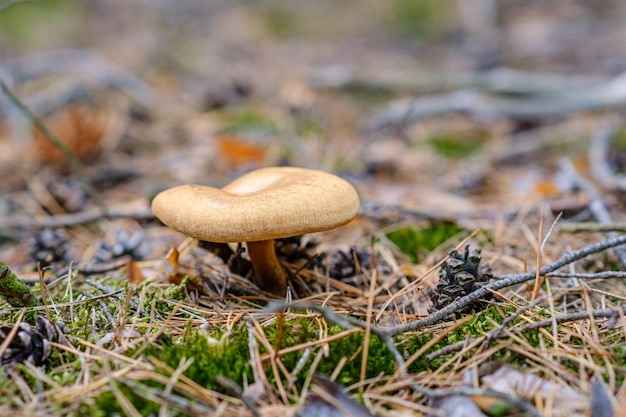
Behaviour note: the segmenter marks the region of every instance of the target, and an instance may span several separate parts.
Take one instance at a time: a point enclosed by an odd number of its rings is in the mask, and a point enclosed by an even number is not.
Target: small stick
[[[395,336],[436,324],[446,319],[461,309],[490,293],[501,289],[532,280],[537,276],[534,270],[526,273],[495,276],[495,281],[489,283],[428,316],[402,325],[386,328],[382,328],[371,324],[371,332],[381,338],[385,343]],[[565,252],[560,258],[548,265],[543,266],[540,270],[540,275],[548,275],[567,265],[591,255],[626,243],[626,235],[622,235],[615,238],[593,244],[574,251]],[[274,312],[287,307],[311,309],[321,314],[322,316],[345,329],[351,329],[355,327],[365,328],[365,322],[352,317],[341,315],[314,303],[300,302],[288,304],[276,302],[270,302],[266,308],[267,312]]]
[[[374,247],[374,242],[373,238],[371,243],[372,247],[372,254],[370,264],[370,270],[371,272],[369,277],[370,281],[368,295],[366,316],[365,325],[365,332],[363,344],[363,351],[361,360],[360,377],[360,382],[362,382],[366,379],[367,364],[369,353],[369,348],[371,333],[371,329],[376,282],[378,277],[378,271],[376,263],[376,257]],[[364,388],[361,385],[361,390]]]
[[[149,220],[154,219],[154,215],[148,208],[140,209],[129,209],[122,207],[117,208],[113,207],[105,213],[100,209],[92,209],[80,212],[48,216],[26,217],[25,216],[4,218],[0,226],[0,230],[12,228],[30,228],[37,227],[41,228],[50,227],[61,227],[72,226],[91,222],[99,220],[103,218],[113,219],[118,218],[128,218],[142,220]]]
[[[549,277],[567,278],[586,279],[599,279],[626,278],[626,271],[603,271],[595,273],[578,273],[556,272],[550,272]]]
[[[532,294],[531,301],[533,301],[537,298],[539,291],[540,286],[545,282],[545,276],[543,277],[539,276],[539,270],[541,266],[542,262],[544,249],[546,244],[553,232],[556,225],[562,216],[563,212],[560,212],[555,219],[551,225],[546,235],[541,242],[537,249],[537,275],[535,281],[535,285]],[[538,233],[538,244],[541,239],[543,224],[544,215],[543,214],[543,206],[541,209],[540,221]]]
[[[487,347],[494,339],[498,338],[507,325],[526,311],[534,307],[545,300],[545,296],[537,298],[532,302],[520,308],[512,314],[506,317],[502,322],[499,327],[489,334],[482,344],[483,349]]]
[[[569,223],[563,223],[559,226],[559,230],[563,232],[573,233],[580,232],[610,232],[608,231],[626,232],[626,223],[622,222],[601,223],[595,222],[573,222]]]
[[[541,281],[540,269],[542,262],[543,246],[544,245],[540,243],[542,239],[543,227],[543,223],[544,217],[543,208],[542,206],[540,216],[540,220],[538,230],[536,254],[536,264],[537,266],[536,271],[536,275],[534,285],[531,296],[531,301],[534,301],[537,297]]]
[[[255,417],[261,417],[261,414],[258,408],[250,398],[245,395],[241,389],[235,382],[230,379],[226,377],[218,374],[215,378],[215,381],[232,395],[240,399],[249,410]]]

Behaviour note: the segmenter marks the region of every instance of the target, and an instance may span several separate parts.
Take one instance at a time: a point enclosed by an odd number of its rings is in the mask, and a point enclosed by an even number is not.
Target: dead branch
[[[557,272],[553,272],[547,275],[550,277],[566,278],[585,279],[601,279],[599,280],[618,278],[626,278],[626,271],[603,271],[596,273],[575,273]]]
[[[559,230],[562,232],[569,232],[573,233],[578,232],[610,232],[608,231],[626,232],[626,223],[618,222],[603,223],[583,222],[572,222],[570,223],[563,223],[559,225]]]
[[[511,286],[536,279],[536,270],[525,273],[494,276],[496,280],[461,298],[427,317],[394,327],[382,328],[371,324],[371,332],[379,337],[386,343],[393,337],[441,322],[453,315],[458,311],[479,299],[495,291]],[[622,245],[626,243],[626,234],[587,246],[577,250],[566,252],[558,259],[550,264],[540,268],[539,275],[548,275],[567,265],[593,254]],[[265,310],[269,313],[275,313],[285,308],[304,309],[309,309],[317,312],[330,321],[347,330],[356,327],[365,328],[365,322],[352,317],[345,316],[313,303],[305,302],[286,303],[280,302],[270,302]]]
[[[615,318],[619,316],[620,310],[625,311],[625,306],[618,306],[620,307],[599,309],[587,311],[583,311],[561,315],[547,319],[519,326],[516,330],[520,332],[524,332],[541,328],[553,326],[555,323],[558,324],[574,321],[586,320],[592,318],[598,319],[599,318]]]
[[[155,94],[152,88],[137,76],[116,66],[99,54],[84,50],[72,49],[62,49],[58,50],[33,54],[8,60],[3,63],[4,70],[11,75],[14,83],[18,84],[36,78],[54,73],[63,72],[77,73],[88,79],[94,79],[109,87],[114,88],[126,94],[137,102],[146,107],[150,107]]]
[[[153,212],[148,208],[138,208],[125,206],[113,207],[109,208],[105,214],[101,208],[92,209],[80,212],[59,215],[31,217],[17,216],[5,218],[0,225],[0,230],[11,229],[23,229],[53,227],[65,227],[88,223],[105,218],[111,219],[122,218],[127,218],[139,220],[150,220],[155,218]]]
[[[70,307],[75,306],[79,304],[91,302],[96,301],[100,299],[111,297],[117,297],[122,295],[125,291],[124,287],[111,293],[103,294],[70,302],[58,303],[54,304],[54,308],[59,308]],[[36,306],[27,308],[29,312],[40,311],[45,311],[51,307],[43,304],[42,306]],[[20,310],[20,308],[15,307],[11,308],[0,310],[0,315],[15,313],[15,311]]]
[[[452,303],[446,307],[422,319],[389,329],[377,329],[377,331],[394,336],[438,323],[453,315],[456,311],[461,309],[481,298],[485,297],[490,292],[535,279],[536,275],[536,271],[531,271],[523,274],[513,274],[501,276],[495,276],[497,281],[490,283]],[[552,263],[541,268],[540,275],[546,275],[574,262],[588,256],[626,243],[626,235],[620,235],[618,237],[584,247],[581,249],[564,253],[559,259]]]
[[[441,71],[433,72],[417,70],[404,70],[378,69],[374,71],[342,65],[335,65],[310,69],[307,79],[309,85],[315,88],[359,88],[403,92],[408,93],[430,93],[447,89],[460,89],[475,88],[495,93],[510,94],[534,94],[588,87],[596,84],[601,81],[594,77],[530,72],[504,67],[497,68],[482,72],[451,72]]]
[[[507,325],[518,317],[525,312],[539,304],[545,300],[545,295],[540,297],[536,298],[530,303],[518,309],[512,314],[506,317],[500,324],[497,329],[492,332],[483,343],[483,348],[487,347],[494,339],[498,338]]]
[[[420,97],[410,101],[394,102],[371,117],[365,127],[368,132],[440,115],[454,113],[464,113],[479,119],[507,118],[516,119],[542,118],[559,116],[579,111],[587,111],[618,106],[626,103],[626,72],[613,78],[593,85],[558,91],[545,91],[519,96],[488,94],[473,90],[459,90],[443,94]]]

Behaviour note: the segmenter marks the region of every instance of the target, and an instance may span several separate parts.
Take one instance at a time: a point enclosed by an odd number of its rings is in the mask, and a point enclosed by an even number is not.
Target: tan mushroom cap
[[[244,175],[221,189],[198,185],[182,185],[160,192],[152,201],[152,210],[159,219],[171,228],[198,239],[214,242],[247,242],[274,239],[327,230],[346,224],[357,215],[359,208],[359,198],[354,188],[346,181],[334,175],[320,171],[290,167],[270,167],[257,170]]]

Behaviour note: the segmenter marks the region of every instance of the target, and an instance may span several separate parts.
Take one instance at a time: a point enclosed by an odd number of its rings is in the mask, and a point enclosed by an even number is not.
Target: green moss
[[[0,39],[19,46],[32,44],[40,46],[55,38],[49,31],[54,29],[63,28],[69,29],[78,25],[83,22],[75,17],[81,10],[82,2],[74,0],[38,0],[36,1],[19,3],[4,10],[0,15]],[[0,10],[5,5],[0,1]]]
[[[243,321],[228,333],[226,328],[216,325],[206,333],[195,329],[190,322],[181,336],[173,337],[167,333],[149,345],[142,345],[124,354],[130,356],[155,357],[175,370],[184,361],[191,358],[193,362],[184,372],[185,376],[204,387],[223,392],[224,388],[215,380],[219,374],[242,386],[245,380],[251,382],[253,378],[249,363],[249,347],[247,326]],[[410,373],[427,373],[439,369],[457,353],[453,353],[430,360],[427,355],[451,344],[490,333],[507,317],[515,311],[514,307],[493,305],[473,315],[459,327],[452,330],[453,323],[424,329],[409,335],[398,336],[396,343],[406,359],[438,335],[445,336],[408,367]],[[328,376],[334,373],[339,363],[346,359],[336,379],[341,385],[348,386],[360,380],[364,334],[359,332],[328,343],[328,346],[317,345],[310,348],[310,355],[295,382],[298,390],[310,372],[314,359],[321,349],[329,350],[315,369],[315,373]],[[96,303],[83,303],[76,305],[73,322],[67,323],[73,338],[82,333],[88,341],[96,331],[100,337],[112,329]],[[293,314],[285,317],[281,347],[285,348],[317,340],[320,336],[320,322],[312,317],[304,317]],[[74,385],[84,366],[75,355],[54,348],[46,372],[53,381],[64,387]],[[394,358],[379,338],[372,334],[368,348],[367,379],[381,375],[392,375],[397,371]],[[80,406],[79,414],[100,416],[122,414],[122,410],[114,393],[104,393],[85,400]],[[160,405],[143,397],[142,390],[119,379],[116,384],[120,391],[142,415],[157,415]],[[619,381],[624,381],[623,368],[626,362],[623,334],[619,329],[603,335],[603,343],[608,344],[613,355],[611,362]],[[185,285],[178,286],[146,288],[143,297],[152,297],[145,305],[156,304],[160,301],[170,307],[164,300],[186,301]],[[528,367],[529,359],[506,348],[506,341],[496,341],[501,347],[490,359],[505,362],[518,369]],[[20,393],[11,382],[0,376],[0,405],[16,407],[11,398],[20,398]],[[281,360],[288,371],[294,371],[304,352],[300,350],[281,356]],[[23,368],[18,367],[21,377],[35,390],[50,389],[43,382],[34,378]],[[278,335],[277,323],[263,327],[268,342],[275,346]],[[133,384],[161,391],[166,387],[152,380],[133,380]],[[540,347],[538,331],[529,331],[523,335],[532,347]],[[111,298],[102,299],[115,313],[125,302]],[[337,335],[345,330],[334,324],[328,323],[327,335]],[[481,347],[464,353],[463,361],[471,361]],[[93,364],[94,376],[102,373],[102,363],[100,359]],[[581,367],[575,362],[561,361],[564,366],[576,371]],[[570,338],[569,343],[585,347],[585,340]],[[185,396],[188,401],[195,401],[187,393],[174,390],[173,394]],[[274,384],[275,375],[267,367],[267,379]],[[126,365],[110,362],[111,369],[118,369]],[[170,373],[164,369],[155,369],[169,377]],[[517,317],[508,326],[523,322]],[[598,359],[599,366],[608,366],[606,361]],[[171,416],[185,415],[172,411]],[[267,353],[260,342],[261,353]],[[535,319],[541,319],[544,315],[540,313]],[[548,339],[542,342],[549,347]],[[499,415],[497,409],[491,415]],[[451,367],[458,366],[456,361]]]
[[[393,231],[386,236],[416,263],[428,252],[432,251],[444,242],[464,230],[454,223],[444,222],[442,223],[435,223],[425,228],[411,227],[404,228]]]
[[[309,137],[317,138],[323,136],[327,134],[327,130],[325,126],[323,126],[321,121],[316,120],[308,115],[295,113],[294,118],[295,129],[299,137],[304,138],[311,138]]]
[[[348,359],[337,378],[337,382],[343,385],[349,385],[357,382],[360,378],[361,360],[363,352],[364,333],[358,332],[328,343],[328,356],[323,358],[315,370],[316,373],[328,376],[334,372],[339,363],[344,357]],[[319,328],[317,322],[312,318],[299,318],[286,321],[283,333],[282,348],[303,344],[319,338]],[[369,346],[366,378],[371,378],[382,374],[389,375],[395,373],[395,363],[393,357],[384,344],[377,336],[371,335]],[[296,386],[300,386],[308,374],[316,354],[322,347],[318,345],[311,349],[311,354],[304,367],[297,377]],[[281,356],[281,360],[288,370],[293,370],[302,357],[303,351],[298,351]],[[274,344],[276,340],[277,328],[274,326],[266,329],[266,334],[270,342]],[[331,336],[345,331],[338,326],[330,324],[328,330],[328,335]]]
[[[17,387],[8,375],[4,372],[0,372],[0,405],[12,404],[12,398],[19,398],[17,391]]]
[[[140,396],[135,391],[124,385],[118,383],[118,387],[123,396],[129,399],[139,414],[144,416],[151,415],[157,415],[161,407],[156,403],[146,400]],[[105,416],[124,415],[122,408],[119,405],[114,393],[110,391],[106,391],[101,394],[96,401],[96,408],[89,411],[94,413],[93,415]],[[174,413],[169,415],[175,416],[179,414]]]
[[[435,0],[393,0],[386,14],[387,25],[395,32],[407,38],[417,38],[436,35],[444,33],[447,26],[447,22],[453,10],[454,3],[449,1]]]
[[[222,127],[219,132],[221,133],[234,132],[249,132],[265,134],[275,134],[278,130],[274,121],[262,114],[252,109],[246,109],[242,110],[238,110],[227,114]]]
[[[436,152],[449,158],[464,158],[478,153],[481,149],[485,139],[476,136],[448,135],[437,135],[430,138],[429,142]]]
[[[417,351],[439,334],[443,332],[445,336],[427,351],[408,368],[410,372],[418,373],[437,370],[457,353],[452,353],[428,360],[427,355],[455,343],[483,336],[495,330],[494,323],[500,324],[504,318],[516,310],[512,307],[500,307],[490,306],[479,313],[474,313],[472,319],[451,331],[444,327],[437,330],[436,335],[431,329],[426,329],[420,333],[409,336],[402,342],[402,346],[409,355]],[[526,359],[522,356],[502,348],[491,357],[492,360],[504,359],[508,363],[514,365],[523,365]],[[465,353],[465,359],[470,360],[476,352],[476,348]],[[514,319],[512,325],[517,324],[521,319]]]
[[[354,82],[343,90],[345,94],[345,98],[349,100],[351,104],[359,107],[363,111],[373,111],[379,108],[393,99],[394,95],[392,92],[385,88],[371,85],[372,84],[364,83]]]
[[[276,38],[284,38],[295,35],[297,32],[296,16],[289,2],[268,2],[263,7],[259,7],[258,9],[264,28],[268,34]]]
[[[223,345],[211,345],[206,335],[193,331],[188,334],[181,341],[166,340],[157,346],[150,346],[143,355],[150,356],[155,356],[173,368],[177,368],[182,360],[188,358],[194,358],[193,364],[186,369],[185,375],[201,385],[215,390],[222,391],[221,386],[215,382],[216,376],[221,375],[234,381],[239,384],[243,383],[244,373],[249,381],[253,380],[248,363],[249,353],[247,333],[244,326],[240,326],[225,340]],[[222,330],[215,330],[209,336],[213,339],[219,340],[223,335]]]
[[[28,286],[20,280],[17,276],[4,262],[0,261],[0,294],[12,307],[20,307],[33,306],[39,304],[39,302]]]
[[[619,129],[615,134],[612,139],[611,144],[612,150],[620,152],[626,152],[626,129]]]
[[[244,378],[248,381],[254,380],[248,362],[249,358],[247,334],[245,326],[240,326],[228,337],[224,341],[224,345],[213,345],[204,333],[191,330],[178,340],[167,337],[160,339],[158,344],[150,345],[142,354],[147,357],[155,357],[174,369],[178,368],[182,361],[193,357],[193,363],[185,370],[184,375],[204,387],[214,390],[224,392],[223,387],[216,382],[216,377],[221,375],[242,386]],[[159,405],[142,397],[134,390],[122,384],[118,384],[121,391],[133,404],[142,415],[147,415],[159,412]],[[99,396],[93,408],[102,412],[106,415],[112,415],[122,411],[115,396],[110,393]],[[164,386],[153,381],[135,381],[135,382],[163,390]],[[211,338],[218,339],[223,336],[223,330],[218,329],[210,333]],[[166,371],[157,369],[157,371],[169,375]]]

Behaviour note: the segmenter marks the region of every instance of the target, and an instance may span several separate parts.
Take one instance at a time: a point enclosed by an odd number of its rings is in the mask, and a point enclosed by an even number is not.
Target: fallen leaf
[[[580,417],[588,415],[590,408],[590,401],[586,396],[568,387],[558,385],[533,374],[526,374],[518,371],[506,366],[503,366],[493,373],[482,378],[485,388],[519,397],[536,401],[547,402],[551,402],[556,410],[567,410],[568,417]]]
[[[77,104],[56,110],[53,114],[45,118],[44,122],[52,133],[53,133],[66,143],[79,160],[86,161],[93,159],[100,152],[102,138],[106,127],[106,118],[103,112],[91,109],[84,105]],[[45,164],[56,165],[63,169],[70,166],[64,153],[46,137],[44,133],[38,129],[33,129],[33,143],[34,155],[38,162]]]
[[[265,158],[264,148],[258,144],[245,140],[231,134],[222,134],[216,137],[216,142],[218,153],[218,158],[221,159],[221,163],[231,168],[239,168],[246,165],[260,165],[264,162]]]
[[[129,283],[133,285],[138,285],[145,281],[145,277],[142,272],[136,261],[129,259],[127,266],[127,275]]]

